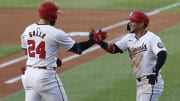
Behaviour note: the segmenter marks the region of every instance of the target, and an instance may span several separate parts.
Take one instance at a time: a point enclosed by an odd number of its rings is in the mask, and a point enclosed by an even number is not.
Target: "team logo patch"
[[[164,45],[160,42],[157,43],[158,48],[164,48]]]

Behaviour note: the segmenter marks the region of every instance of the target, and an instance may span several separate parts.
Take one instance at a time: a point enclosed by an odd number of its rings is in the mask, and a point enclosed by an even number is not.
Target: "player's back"
[[[60,30],[55,28],[55,27],[48,25],[33,24],[29,26],[28,26],[22,36],[24,40],[25,41],[21,43],[24,43],[26,47],[24,48],[27,48],[27,52],[28,56],[27,65],[29,65],[33,67],[39,67],[43,66],[52,67],[56,67],[56,63],[55,63],[57,52],[58,52],[59,44],[58,40],[56,40],[56,38],[60,38],[61,35],[65,34],[64,32]]]

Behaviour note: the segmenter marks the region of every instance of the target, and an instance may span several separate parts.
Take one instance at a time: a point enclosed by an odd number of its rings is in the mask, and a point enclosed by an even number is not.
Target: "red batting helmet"
[[[38,8],[39,17],[41,18],[48,19],[50,21],[55,21],[57,18],[57,14],[60,14],[62,12],[58,9],[58,5],[56,3],[48,1],[49,2],[44,2],[41,4],[40,5]]]
[[[144,22],[145,26],[147,27],[149,23],[149,17],[144,13],[146,12],[140,11],[134,11],[130,13],[130,15],[127,19],[127,20],[134,21],[139,21],[137,22],[141,21]]]

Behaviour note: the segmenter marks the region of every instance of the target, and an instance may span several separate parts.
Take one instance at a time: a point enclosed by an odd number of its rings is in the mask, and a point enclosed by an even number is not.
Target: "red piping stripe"
[[[152,100],[152,98],[154,90],[154,85],[152,85],[152,93],[150,99],[150,101]]]

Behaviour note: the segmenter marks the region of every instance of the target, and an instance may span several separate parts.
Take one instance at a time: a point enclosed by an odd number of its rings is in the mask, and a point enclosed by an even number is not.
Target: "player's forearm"
[[[122,52],[117,46],[112,43],[108,43],[104,41],[100,41],[102,42],[98,43],[101,47],[102,48],[106,51],[113,54],[114,53],[120,53],[118,52],[122,53]]]
[[[99,42],[101,43],[98,43],[101,47],[103,49],[106,51],[108,51],[109,44],[107,42],[103,41]]]
[[[89,41],[85,41],[78,43],[80,46],[80,47],[82,50],[83,51],[87,49],[96,43],[95,42],[94,40],[87,40]]]
[[[162,67],[165,62],[167,56],[167,52],[163,51],[159,53],[158,53],[157,57],[158,55],[157,62],[155,68],[158,72]]]
[[[89,41],[84,41],[79,43],[75,43],[73,46],[69,51],[71,51],[77,54],[82,54],[82,52],[90,47],[96,43],[92,40],[87,40]]]

